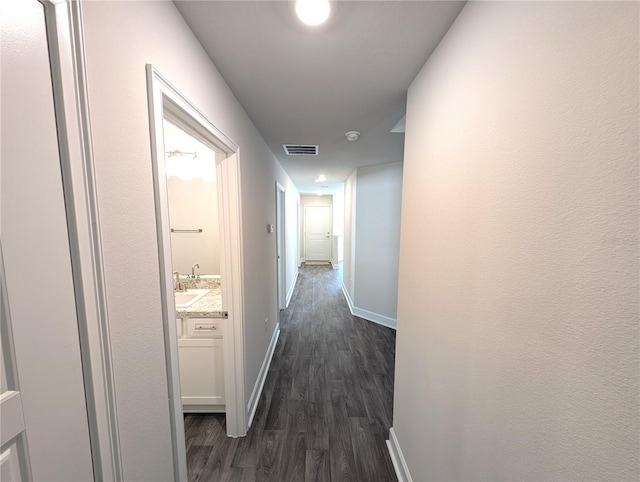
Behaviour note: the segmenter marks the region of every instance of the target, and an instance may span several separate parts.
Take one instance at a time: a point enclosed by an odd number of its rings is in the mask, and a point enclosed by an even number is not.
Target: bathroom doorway
[[[220,268],[219,206],[217,196],[216,156],[226,156],[190,134],[188,126],[180,126],[165,117],[163,124],[164,154],[170,229],[172,267],[177,329],[180,381],[183,413],[226,413],[224,369],[224,339],[223,334],[227,313],[221,306],[223,283]]]
[[[176,480],[187,480],[186,454],[183,413],[187,412],[226,411],[227,436],[236,437],[247,433],[247,414],[244,389],[244,325],[242,308],[241,233],[240,224],[238,146],[206,119],[202,113],[149,64],[147,70],[151,143],[152,150],[159,264],[162,289],[162,306],[170,411]],[[195,216],[194,212],[204,206],[171,206],[171,199],[177,196],[188,202],[190,188],[196,187],[178,181],[194,177],[196,172],[201,184],[211,183],[215,179],[216,196],[207,203],[217,203],[217,247],[212,239],[205,240],[206,231],[215,231],[215,219]],[[217,306],[209,305],[204,313],[194,314],[190,309],[218,289]],[[205,391],[196,390],[204,381],[198,376],[217,369],[217,383],[211,386],[208,380]],[[208,291],[199,299],[189,298],[195,291]],[[172,131],[181,145],[169,144]],[[196,374],[195,368],[203,364],[208,367]],[[183,244],[187,248],[172,251]],[[203,251],[198,251],[197,245],[205,246]],[[185,357],[185,347],[192,350]],[[208,163],[202,156],[210,158]]]

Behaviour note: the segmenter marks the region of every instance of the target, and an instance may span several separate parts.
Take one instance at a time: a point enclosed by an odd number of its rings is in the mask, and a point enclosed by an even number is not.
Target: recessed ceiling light
[[[301,21],[310,26],[316,26],[325,22],[329,16],[331,8],[328,0],[297,0],[296,2],[295,9],[296,13]]]
[[[357,141],[360,135],[360,132],[356,131],[349,131],[345,133],[347,140],[352,142]]]
[[[313,182],[316,182],[317,183],[326,181],[326,176],[322,175],[321,175]]]

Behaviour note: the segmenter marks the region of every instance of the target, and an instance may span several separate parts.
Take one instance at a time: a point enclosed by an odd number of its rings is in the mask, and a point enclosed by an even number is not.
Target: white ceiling
[[[301,193],[333,193],[342,190],[342,183],[357,167],[403,160],[404,133],[391,132],[405,114],[407,88],[453,22],[465,1],[342,1],[332,4],[332,16],[321,27],[307,27],[296,18],[290,1],[199,1],[181,0],[174,3],[239,101]],[[282,147],[286,143],[319,145],[319,156],[286,156]],[[358,142],[347,142],[345,133],[351,130],[361,131]],[[320,183],[313,182],[322,173],[328,180]]]

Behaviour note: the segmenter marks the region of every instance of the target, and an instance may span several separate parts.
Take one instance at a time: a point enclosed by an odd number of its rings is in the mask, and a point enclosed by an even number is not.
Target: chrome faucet
[[[174,290],[180,292],[188,291],[184,285],[180,280],[180,276],[178,271],[174,271],[176,272],[173,272],[174,282]]]
[[[195,263],[192,267],[192,273],[191,277],[196,279],[195,268],[200,268],[200,265],[197,263]]]

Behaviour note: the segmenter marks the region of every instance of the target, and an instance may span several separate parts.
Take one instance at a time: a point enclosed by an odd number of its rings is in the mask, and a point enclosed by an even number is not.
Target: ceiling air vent
[[[308,145],[288,144],[284,144],[283,147],[287,155],[318,155],[318,145]]]

